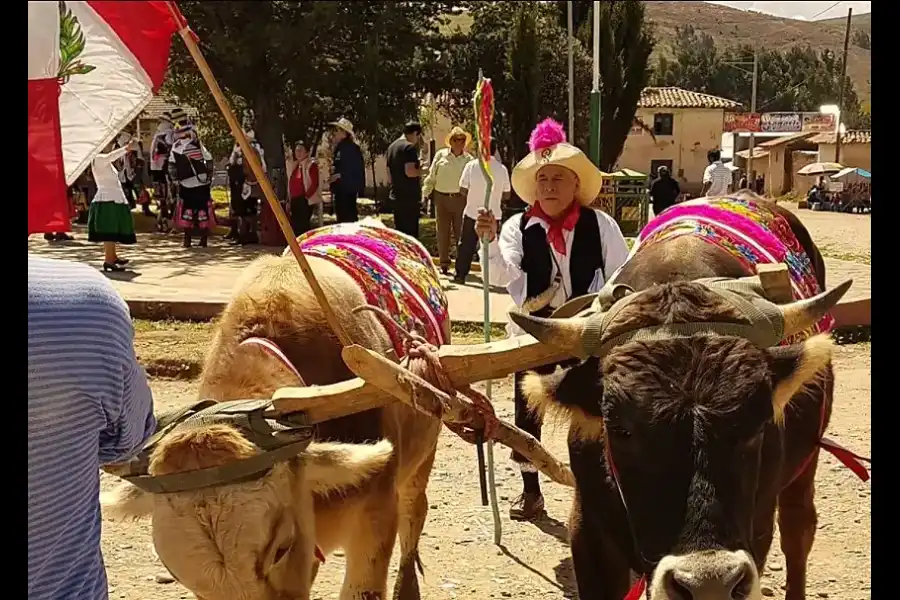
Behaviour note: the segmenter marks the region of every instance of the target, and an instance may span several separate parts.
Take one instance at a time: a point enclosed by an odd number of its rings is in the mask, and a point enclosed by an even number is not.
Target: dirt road
[[[537,524],[514,523],[505,518],[510,500],[520,492],[520,480],[503,448],[496,449],[497,478],[504,532],[502,549],[493,545],[490,508],[480,506],[474,449],[444,430],[429,487],[430,510],[421,548],[426,573],[421,591],[425,600],[507,598],[551,599],[576,598],[566,539],[565,527],[572,491],[543,480],[548,518]],[[870,489],[828,455],[820,459],[818,482],[819,529],[809,568],[809,598],[870,600]],[[194,597],[169,577],[152,552],[149,520],[132,523],[104,523],[103,546],[113,599],[144,600],[173,600]],[[828,435],[861,453],[870,453],[870,344],[837,347],[836,408]],[[197,391],[193,382],[156,379],[152,384],[160,411],[191,401]],[[330,556],[318,575],[314,599],[337,599],[343,568],[342,556]],[[769,596],[783,599],[784,561],[775,541],[763,583]],[[496,404],[501,417],[512,419],[511,385],[508,380],[495,387]],[[566,458],[565,431],[545,431],[546,445],[558,456]],[[102,484],[106,490],[115,480],[104,474]]]

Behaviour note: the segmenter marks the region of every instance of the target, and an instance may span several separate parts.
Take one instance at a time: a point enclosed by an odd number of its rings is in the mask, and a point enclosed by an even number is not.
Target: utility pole
[[[757,104],[757,91],[758,69],[758,50],[754,47],[752,80],[751,103],[751,113],[755,115]],[[750,133],[750,146],[748,156],[748,183],[753,182],[750,188],[755,190],[756,175],[753,170],[753,166],[755,142],[755,136],[753,130]]]
[[[600,132],[601,110],[601,97],[599,85],[600,35],[600,2],[595,0],[593,4],[593,80],[590,101],[591,114],[590,125],[590,156],[595,165],[600,166]]]
[[[573,39],[574,33],[573,0],[568,0],[567,5],[568,45],[568,136],[570,143],[574,143],[575,104],[574,83],[574,54]]]
[[[841,145],[842,141],[841,126],[841,121],[843,117],[845,90],[845,86],[848,57],[849,42],[850,38],[852,15],[852,8],[849,8],[846,23],[845,36],[843,50],[843,61],[841,75],[839,98],[839,111],[837,117],[836,129],[835,162],[840,162]]]

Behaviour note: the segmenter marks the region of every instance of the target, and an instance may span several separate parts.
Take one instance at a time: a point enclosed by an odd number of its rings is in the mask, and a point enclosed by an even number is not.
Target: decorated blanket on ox
[[[770,263],[786,263],[791,277],[793,296],[797,300],[811,297],[821,292],[810,258],[801,246],[785,218],[766,207],[748,199],[721,197],[687,202],[671,207],[649,223],[641,232],[631,252],[631,257],[640,247],[685,235],[695,236],[728,252],[742,263],[752,273],[756,273],[756,265]],[[835,321],[829,313],[813,327],[784,341],[784,345],[796,343],[813,335],[830,331]]]
[[[323,258],[336,264],[353,278],[364,293],[370,305],[384,309],[408,329],[413,327],[431,343],[439,346],[448,342],[444,337],[444,328],[449,325],[448,302],[442,290],[438,273],[425,247],[413,238],[390,228],[359,223],[343,223],[310,230],[298,238],[303,254]],[[392,327],[386,327],[398,357],[404,357],[403,338]]]

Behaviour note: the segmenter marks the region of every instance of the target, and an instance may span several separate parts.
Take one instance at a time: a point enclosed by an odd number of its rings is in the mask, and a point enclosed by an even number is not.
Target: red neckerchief
[[[536,217],[542,219],[548,226],[547,239],[557,253],[563,256],[567,254],[564,232],[573,230],[579,220],[581,207],[578,203],[573,201],[569,208],[561,215],[554,219],[547,215],[538,202],[531,206],[527,213],[531,217]]]

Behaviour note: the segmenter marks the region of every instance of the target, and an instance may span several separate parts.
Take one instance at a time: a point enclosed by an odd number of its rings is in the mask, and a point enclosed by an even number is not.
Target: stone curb
[[[209,321],[218,316],[226,307],[226,301],[181,300],[169,301],[162,300],[126,299],[132,318],[157,321],[162,320]],[[871,326],[871,297],[840,302],[832,312],[836,322],[836,327]],[[483,320],[461,319],[452,319],[453,323],[483,324]],[[505,322],[493,321],[491,325],[506,326]]]

